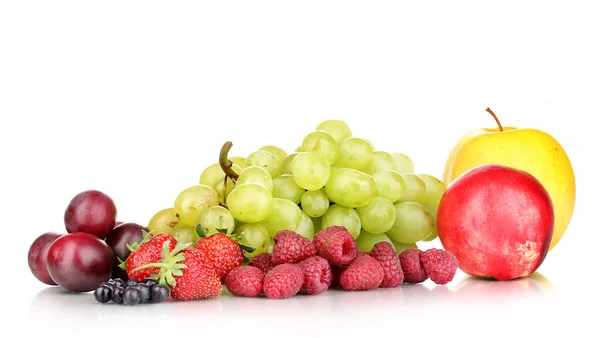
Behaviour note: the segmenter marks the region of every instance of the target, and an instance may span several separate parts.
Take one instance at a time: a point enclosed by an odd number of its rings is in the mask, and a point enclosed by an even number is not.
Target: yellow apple
[[[497,127],[473,130],[462,136],[451,151],[448,158],[444,169],[443,180],[447,185],[463,173],[479,165],[495,163],[520,169],[528,172],[539,180],[546,189],[553,201],[555,217],[554,231],[551,243],[550,250],[560,241],[570,222],[574,208],[576,196],[576,185],[574,172],[570,160],[560,143],[551,135],[543,131],[530,128],[503,127],[495,114],[488,107],[487,111],[496,119]]]

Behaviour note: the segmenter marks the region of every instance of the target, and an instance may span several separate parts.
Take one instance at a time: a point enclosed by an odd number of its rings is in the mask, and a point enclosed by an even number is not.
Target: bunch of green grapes
[[[415,173],[413,159],[402,153],[393,153],[378,149],[367,139],[354,136],[349,126],[342,120],[325,120],[302,139],[299,147],[288,153],[283,148],[273,145],[260,147],[246,156],[227,157],[232,143],[226,144],[221,151],[219,162],[211,164],[201,172],[198,184],[183,190],[176,198],[173,206],[160,211],[152,217],[148,226],[150,230],[168,233],[193,242],[198,239],[194,229],[200,224],[207,233],[220,232],[232,235],[242,234],[240,243],[255,248],[253,252],[245,254],[249,257],[271,250],[276,232],[286,229],[294,231],[310,239],[320,230],[335,225],[345,226],[355,239],[360,251],[369,251],[376,243],[384,241],[393,244],[398,253],[417,246],[418,242],[434,240],[438,235],[435,226],[437,209],[441,198],[446,189],[444,183],[433,175]]]

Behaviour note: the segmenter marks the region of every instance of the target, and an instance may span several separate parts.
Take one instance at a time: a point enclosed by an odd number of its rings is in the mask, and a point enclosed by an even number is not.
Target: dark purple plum
[[[149,231],[138,223],[128,222],[120,225],[113,229],[108,235],[105,241],[113,251],[118,258],[125,261],[131,253],[127,246],[137,242],[140,243],[143,238],[143,231]]]
[[[64,235],[53,242],[49,249],[47,260],[48,271],[51,277],[58,285],[71,292],[86,292],[94,290],[103,282],[108,281],[111,276],[114,264],[115,256],[111,249],[104,241],[93,235],[81,232],[77,232]]]
[[[64,221],[66,229],[68,233],[82,232],[94,235],[99,238],[103,239],[112,231],[115,226],[117,210],[114,202],[111,197],[102,192],[95,190],[87,190],[78,194],[71,200],[66,209],[64,215]]]
[[[40,281],[48,285],[57,285],[50,276],[48,271],[46,262],[47,262],[48,251],[52,243],[62,235],[54,232],[47,232],[36,238],[31,245],[28,252],[28,265],[33,275]]]

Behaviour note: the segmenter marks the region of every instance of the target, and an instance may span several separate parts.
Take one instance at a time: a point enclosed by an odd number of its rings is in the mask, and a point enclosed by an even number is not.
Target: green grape
[[[213,188],[217,193],[220,205],[221,204],[226,205],[225,197],[229,195],[233,189],[234,189],[235,185],[229,177],[227,180],[227,186],[225,190],[224,181],[224,176],[223,179],[217,180],[214,185]]]
[[[373,234],[379,234],[387,232],[394,224],[396,216],[396,210],[394,204],[389,200],[383,197],[375,196],[369,204],[363,207],[356,208],[356,211],[360,217],[362,229]]]
[[[441,199],[446,190],[446,186],[444,182],[437,178],[431,175],[427,174],[419,174],[418,176],[424,181],[426,188],[425,198],[424,199],[423,204],[432,206],[437,208],[439,205]]]
[[[301,220],[301,211],[297,204],[289,200],[280,198],[273,198],[273,202],[272,211],[268,217],[261,222],[268,230],[272,238],[280,230],[288,229],[294,231],[296,230]]]
[[[400,174],[395,171],[387,169],[382,170],[372,174],[372,176],[375,182],[377,196],[384,197],[388,199],[393,203],[397,201],[402,197],[405,192],[406,188],[406,184],[404,180]]]
[[[433,206],[428,205],[425,207],[429,210],[432,215],[434,219],[434,225],[432,233],[425,239],[422,241],[428,242],[432,241],[438,237],[437,227],[436,222],[437,224],[437,214],[438,208]]]
[[[271,212],[274,204],[272,194],[264,186],[254,183],[244,183],[246,184],[237,185],[227,197],[227,205],[233,217],[241,222],[250,223],[260,222],[267,218]]]
[[[294,159],[299,152],[295,152],[288,154],[283,161],[280,172],[280,175],[291,174],[292,172],[292,164]]]
[[[327,212],[322,216],[321,223],[321,229],[336,225],[346,227],[347,229],[355,240],[359,236],[361,229],[361,224],[360,217],[354,209],[346,207],[336,204],[330,206]]]
[[[294,152],[295,152],[297,153],[302,152],[302,147],[301,145],[299,146],[296,148],[295,148]]]
[[[373,154],[372,159],[368,166],[366,167],[365,172],[369,174],[372,174],[385,169],[396,170],[395,160],[391,154],[387,152],[383,151],[374,151]]]
[[[194,226],[198,224],[199,215],[207,208],[218,205],[219,201],[217,192],[211,187],[206,185],[201,184],[199,185],[191,186],[182,191],[176,198],[174,205],[174,209],[181,222],[187,226]]]
[[[187,226],[189,227],[181,227],[173,230],[172,234],[171,235],[176,239],[178,243],[191,243],[193,246],[198,241],[199,237],[199,236],[196,231],[196,228],[191,226]]]
[[[358,251],[365,252],[370,252],[375,244],[382,242],[387,242],[393,245],[393,243],[389,237],[385,233],[375,234],[370,233],[366,231],[362,230],[360,234],[356,240],[357,246]]]
[[[252,253],[244,252],[244,255],[249,258],[253,258],[259,254],[267,252],[268,249],[271,244],[271,238],[269,232],[265,226],[260,223],[243,223],[235,228],[234,233],[237,234],[243,234],[241,240],[239,240],[239,243],[255,249]]]
[[[313,240],[315,231],[313,222],[310,216],[305,213],[306,212],[301,212],[301,219],[295,231],[297,233],[308,239]]]
[[[323,154],[327,160],[330,165],[334,165],[338,157],[338,145],[336,141],[330,133],[323,131],[315,131],[308,134],[304,139],[302,145],[302,152],[315,152]]]
[[[393,244],[397,254],[399,254],[408,249],[413,248],[418,248],[416,244],[417,243],[407,243],[409,244],[402,243],[392,240],[391,239],[392,244]]]
[[[250,154],[246,159],[246,167],[255,166],[262,167],[268,171],[272,178],[278,177],[280,171],[282,162],[278,160],[276,156],[270,152],[263,150],[259,150]]]
[[[339,144],[338,151],[338,158],[336,162],[336,167],[345,167],[360,170],[365,170],[371,162],[373,158],[374,149],[370,143],[364,139],[353,137],[344,138]]]
[[[180,221],[177,216],[174,208],[167,208],[157,212],[157,213],[153,215],[148,224],[147,228],[154,234],[162,233],[171,234],[176,227],[180,226]]]
[[[200,177],[199,183],[212,187],[213,187],[218,180],[224,179],[225,175],[224,171],[220,167],[219,163],[214,163],[204,169]],[[238,174],[243,170],[238,166],[233,163],[232,168]]]
[[[220,232],[217,230],[226,230],[227,234],[231,234],[235,226],[235,222],[231,212],[227,209],[221,206],[214,206],[205,210],[200,214],[198,223],[204,228],[207,233],[215,233]]]
[[[229,160],[233,162],[233,164],[237,166],[242,170],[245,168],[246,168],[246,158],[241,156],[234,156],[229,158]]]
[[[363,139],[370,144],[373,150],[374,150],[376,149],[374,145],[369,139],[365,138]]]
[[[273,179],[273,197],[288,199],[296,204],[299,204],[303,195],[305,191],[303,188],[299,187],[292,176],[293,175],[286,174]]]
[[[295,181],[298,186],[307,190],[312,191],[321,189],[327,182],[330,179],[331,169],[330,165],[324,155],[314,152],[301,152],[296,155],[292,162],[291,167],[292,175]]]
[[[352,136],[352,132],[347,123],[341,120],[335,120],[326,120],[322,122],[317,126],[316,130],[328,132],[332,135],[336,142],[340,142],[344,139]]]
[[[400,173],[410,173],[414,172],[414,164],[411,158],[404,154],[400,153],[392,153],[392,155],[394,159],[396,167],[396,171]]]
[[[368,204],[376,195],[376,191],[375,182],[371,176],[365,173],[349,168],[332,168],[330,177],[325,186],[325,190],[328,197],[335,203],[346,207],[353,208],[364,206]]]
[[[287,152],[281,148],[273,145],[268,145],[260,148],[259,150],[262,150],[267,151],[273,154],[277,158],[279,162],[283,162],[283,161],[287,156]]]
[[[415,243],[425,239],[433,232],[434,224],[434,217],[426,207],[418,203],[409,201],[410,202],[401,202],[395,204],[396,214],[396,220],[392,227],[386,234],[393,240],[403,243]]]
[[[312,219],[314,227],[314,230],[315,234],[321,230],[322,228],[322,217],[314,217],[310,218]]]
[[[242,170],[237,180],[237,186],[246,183],[255,183],[266,187],[269,192],[273,192],[273,180],[271,176],[267,170],[262,167],[256,166],[249,166]]]
[[[326,194],[323,190],[316,190],[314,191],[307,191],[302,195],[301,200],[301,208],[311,217],[320,217],[325,214],[328,209],[330,205],[330,201]]]
[[[425,204],[426,198],[426,185],[424,181],[417,175],[413,173],[404,173],[399,175],[401,175],[406,185],[406,189],[402,197],[396,202],[402,202],[411,201],[416,202],[421,204]]]

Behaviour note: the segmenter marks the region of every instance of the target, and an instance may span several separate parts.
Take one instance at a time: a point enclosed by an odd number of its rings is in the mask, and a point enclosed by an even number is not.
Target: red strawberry
[[[206,237],[199,238],[196,248],[202,252],[207,257],[208,261],[212,263],[220,277],[220,278],[224,278],[231,269],[241,266],[244,259],[243,252],[239,244],[226,235],[221,233],[216,233]]]
[[[222,287],[221,280],[213,265],[201,251],[195,248],[188,248],[188,244],[179,244],[171,251],[166,241],[162,249],[162,259],[157,263],[152,263],[136,268],[142,270],[150,268],[158,268],[159,270],[157,277],[159,284],[166,285],[170,288],[173,299],[184,301],[218,297],[222,291]]]
[[[158,263],[162,258],[162,249],[164,244],[168,242],[169,251],[174,249],[177,243],[177,240],[169,234],[161,233],[154,235],[144,232],[144,237],[141,243],[137,244],[133,244],[130,248],[132,252],[129,256],[126,261],[121,263],[120,267],[126,270],[129,279],[132,279],[140,282],[158,273],[160,269],[157,267],[133,271],[138,268],[138,267],[152,263]]]

